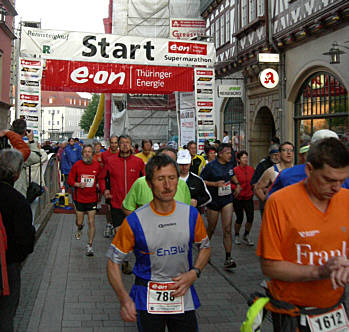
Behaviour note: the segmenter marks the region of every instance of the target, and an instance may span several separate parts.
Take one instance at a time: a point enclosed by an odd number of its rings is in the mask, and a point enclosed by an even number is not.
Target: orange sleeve
[[[207,239],[207,234],[205,226],[201,216],[199,212],[198,215],[195,228],[195,235],[194,242],[197,243],[201,243],[206,237]]]
[[[113,245],[122,252],[125,253],[131,252],[133,249],[135,244],[135,240],[134,235],[128,223],[126,218],[125,218],[121,226],[118,230],[112,242]]]
[[[12,146],[14,148],[18,150],[22,153],[24,161],[26,161],[28,158],[31,152],[30,148],[27,143],[25,143],[20,135],[12,131],[8,131],[5,136],[9,139]]]
[[[287,221],[282,216],[274,199],[272,195],[266,203],[261,226],[256,254],[261,257],[265,259],[278,260],[284,260],[282,253],[282,234],[281,225]]]

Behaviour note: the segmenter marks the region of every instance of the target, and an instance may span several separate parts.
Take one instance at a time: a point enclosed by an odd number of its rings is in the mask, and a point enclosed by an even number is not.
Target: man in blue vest
[[[179,174],[178,166],[174,160],[167,155],[161,154],[152,158],[146,165],[146,180],[153,193],[153,200],[132,213],[124,220],[111,245],[107,254],[108,258],[107,272],[109,280],[121,303],[121,316],[124,321],[137,321],[139,331],[146,332],[164,332],[167,325],[169,331],[193,332],[198,330],[197,321],[195,311],[200,304],[193,285],[207,263],[210,256],[209,241],[203,221],[196,208],[174,200],[177,189]],[[120,266],[127,254],[132,251],[136,254],[136,263],[133,270],[136,278],[129,296],[122,281]],[[192,261],[192,247],[194,243],[201,247],[194,265]]]

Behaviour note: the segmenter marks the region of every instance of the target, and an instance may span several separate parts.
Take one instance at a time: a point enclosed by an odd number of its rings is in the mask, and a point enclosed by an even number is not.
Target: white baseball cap
[[[154,151],[159,150],[159,144],[158,143],[154,143],[153,147]]]
[[[315,142],[323,139],[332,137],[335,138],[339,139],[338,135],[333,131],[331,130],[325,129],[321,129],[323,130],[319,130],[314,133],[311,139],[311,143],[315,143]]]
[[[183,149],[178,151],[177,159],[177,163],[180,164],[191,164],[191,156],[189,150],[185,149]]]

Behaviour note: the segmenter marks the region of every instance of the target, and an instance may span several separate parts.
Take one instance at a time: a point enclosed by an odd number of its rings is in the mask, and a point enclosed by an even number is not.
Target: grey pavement
[[[116,296],[108,282],[106,272],[106,252],[111,240],[103,237],[105,222],[105,216],[96,216],[96,226],[97,230],[94,246],[96,256],[90,257],[85,256],[85,248],[87,241],[87,227],[84,228],[81,240],[76,240],[73,235],[75,230],[75,215],[53,214],[36,245],[34,253],[27,259],[22,271],[22,292],[20,302],[15,321],[16,332],[125,332],[137,331],[136,325],[132,323],[126,323],[121,320],[119,313],[120,307]],[[212,250],[211,264],[206,267],[201,276],[195,283],[196,288],[202,305],[197,312],[200,332],[213,332],[238,331],[248,308],[246,300],[250,293],[260,289],[259,284],[263,279],[260,269],[258,259],[255,255],[255,247],[249,247],[243,244],[238,246],[233,244],[232,254],[238,265],[234,271],[228,272],[223,270],[224,256],[221,225],[220,222],[211,242]],[[259,211],[255,211],[255,222],[251,236],[256,244],[260,225],[260,216]],[[125,285],[129,290],[132,284],[133,277],[124,275]],[[270,321],[265,322],[263,332],[271,332]],[[131,262],[135,260],[132,255]]]

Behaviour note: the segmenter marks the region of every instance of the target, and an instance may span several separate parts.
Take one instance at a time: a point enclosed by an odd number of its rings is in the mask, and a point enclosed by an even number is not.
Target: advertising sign
[[[221,97],[242,97],[242,87],[239,85],[220,85],[218,88],[218,96]]]
[[[204,36],[205,34],[206,23],[205,20],[201,19],[174,18],[173,18],[170,18],[170,38],[177,39],[182,39],[186,40],[200,36]]]
[[[213,43],[194,41],[178,41],[161,38],[129,36],[122,36],[110,34],[105,34],[49,30],[44,30],[26,27],[22,29],[21,50],[21,55],[48,59],[81,61],[126,64],[157,65],[172,66],[193,66],[200,65],[213,66],[215,62],[215,49]]]
[[[174,91],[193,91],[193,68],[189,67],[153,66],[131,65],[126,65],[110,63],[100,63],[76,61],[54,60],[46,60],[46,66],[42,83],[43,90],[55,91],[96,92],[138,93],[165,94]]]
[[[268,69],[264,69],[259,75],[260,82],[264,87],[269,89],[273,88],[277,86],[279,82],[279,76],[277,72],[275,70],[271,68],[266,68]]]
[[[193,108],[191,109],[181,109],[180,112],[180,129],[181,137],[180,141],[182,146],[186,145],[189,141],[195,141],[196,136],[195,125],[195,109]]]
[[[19,118],[26,120],[27,124],[27,128],[33,130],[34,136],[38,138],[41,131],[41,88],[42,66],[42,60],[35,59],[19,58],[19,74],[18,81],[19,93],[18,110]]]
[[[215,138],[215,128],[214,105],[214,78],[215,74],[213,69],[195,68],[194,70],[195,76],[194,78],[195,82],[195,101],[197,124],[197,131],[198,153],[201,153],[204,149],[204,142],[207,138],[212,142]]]

